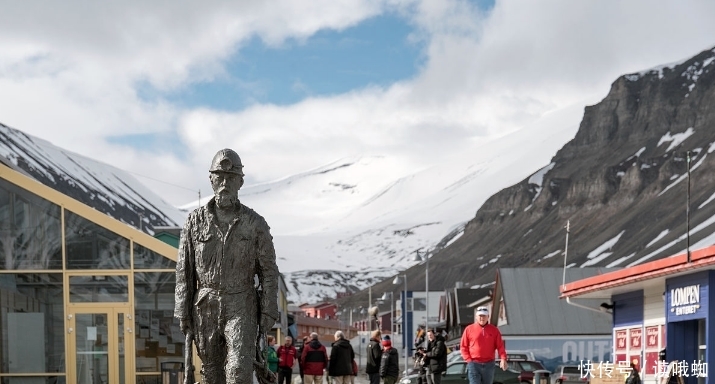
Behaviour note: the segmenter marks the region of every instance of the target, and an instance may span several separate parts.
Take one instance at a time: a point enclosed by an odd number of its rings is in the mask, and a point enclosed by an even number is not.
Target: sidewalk
[[[368,375],[363,373],[356,376],[355,377],[354,384],[369,384],[369,380],[367,376]],[[292,384],[302,384],[301,380],[299,375],[296,374],[292,379]],[[327,384],[327,382],[324,377],[323,382],[319,384]]]

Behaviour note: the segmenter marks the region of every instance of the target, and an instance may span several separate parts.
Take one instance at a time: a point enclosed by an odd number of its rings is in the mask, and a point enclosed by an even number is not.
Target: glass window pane
[[[72,212],[65,210],[67,266],[68,269],[127,269],[131,266],[129,262],[130,252],[129,240]]]
[[[65,384],[66,380],[65,376],[49,376],[33,377],[29,377],[25,376],[19,377],[5,376],[7,377],[2,377],[0,383],[3,384],[16,384],[21,383],[44,384]]]
[[[136,378],[136,384],[162,384],[160,375],[137,375]]]
[[[178,320],[173,318],[174,301],[175,273],[171,272],[152,273],[146,272],[138,272],[134,274],[135,299],[136,357],[136,372],[160,372],[160,363],[170,361],[183,361],[183,353],[184,337],[180,330]],[[159,340],[167,339],[168,346],[159,346]]]
[[[75,318],[76,356],[76,372],[78,384],[97,384],[108,383],[110,374],[109,370],[110,360],[110,354],[108,346],[109,337],[108,318],[107,313],[95,314],[78,313]]]
[[[0,178],[0,261],[0,269],[6,270],[25,269],[61,269],[61,232],[60,207],[5,180]]]
[[[8,373],[50,373],[65,372],[65,357],[64,352],[65,340],[64,311],[61,274],[0,274],[0,310],[2,330],[0,336],[2,348],[2,371]]]
[[[128,302],[128,275],[97,275],[93,276],[69,276],[70,298],[70,302],[74,303],[85,302]]]
[[[119,384],[125,384],[126,380],[125,376],[126,367],[125,348],[125,344],[124,342],[125,338],[124,313],[117,313],[117,322],[118,326],[117,328],[118,338],[119,366]]]
[[[150,250],[134,242],[134,269],[176,269],[176,262],[163,256],[160,254]]]
[[[425,311],[426,309],[426,299],[424,298],[413,298],[412,301],[413,304],[412,309],[414,311]]]

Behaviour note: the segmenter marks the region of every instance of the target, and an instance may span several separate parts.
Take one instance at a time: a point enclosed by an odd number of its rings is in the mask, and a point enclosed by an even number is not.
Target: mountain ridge
[[[297,303],[322,300],[343,293],[354,293],[342,301],[365,302],[367,286],[374,292],[402,290],[390,283],[395,274],[407,274],[408,290],[424,289],[425,267],[413,259],[417,251],[430,255],[430,286],[433,291],[452,287],[459,281],[484,288],[492,285],[497,267],[562,267],[566,221],[571,223],[568,263],[571,267],[599,266],[620,267],[671,255],[683,247],[685,221],[684,200],[688,150],[691,158],[691,178],[699,183],[692,193],[692,247],[715,243],[715,178],[705,171],[715,165],[715,156],[708,156],[715,148],[715,64],[715,50],[710,49],[684,61],[618,77],[604,100],[584,108],[582,103],[544,115],[538,122],[500,137],[475,141],[467,151],[453,155],[449,161],[416,169],[399,168],[394,156],[381,154],[349,157],[269,183],[247,186],[239,193],[243,202],[264,216],[272,227],[279,265],[291,290],[290,299]],[[0,153],[17,169],[112,216],[149,233],[158,225],[181,225],[187,212],[170,206],[124,171],[58,148],[0,124]]]

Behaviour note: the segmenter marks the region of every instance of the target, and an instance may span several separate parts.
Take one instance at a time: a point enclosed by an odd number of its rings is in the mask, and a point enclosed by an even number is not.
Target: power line
[[[137,176],[143,177],[148,179],[162,183],[169,185],[186,190],[193,191],[191,192],[196,192],[196,190],[182,186],[178,185],[158,179],[144,175],[140,174],[130,171],[125,171],[127,172]]]

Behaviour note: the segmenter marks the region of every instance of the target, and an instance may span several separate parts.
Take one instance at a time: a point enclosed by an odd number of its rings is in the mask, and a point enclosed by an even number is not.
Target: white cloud
[[[438,0],[408,1],[300,1],[194,2],[185,1],[94,3],[67,1],[60,6],[52,2],[30,1],[4,3],[0,37],[0,121],[66,148],[141,174],[152,173],[155,177],[209,192],[205,168],[216,149],[233,146],[243,156],[250,182],[265,181],[312,168],[346,155],[391,153],[403,157],[406,167],[422,167],[449,156],[466,142],[513,131],[550,111],[584,99],[596,101],[607,93],[609,84],[619,75],[678,60],[715,45],[714,1],[665,1],[655,7],[648,1],[498,1],[492,11],[483,14],[471,2]],[[423,67],[414,78],[385,87],[369,87],[330,97],[313,97],[289,106],[255,105],[240,111],[187,110],[167,102],[144,102],[138,95],[141,86],[148,84],[159,89],[180,92],[193,82],[224,77],[225,59],[241,52],[242,44],[255,35],[274,47],[289,39],[303,40],[322,29],[345,29],[377,14],[396,10],[415,27],[412,38],[425,44]],[[165,145],[146,153],[105,142],[107,137],[125,133],[154,133],[177,134],[189,152],[178,160]],[[170,186],[146,182],[177,204],[195,198]]]

